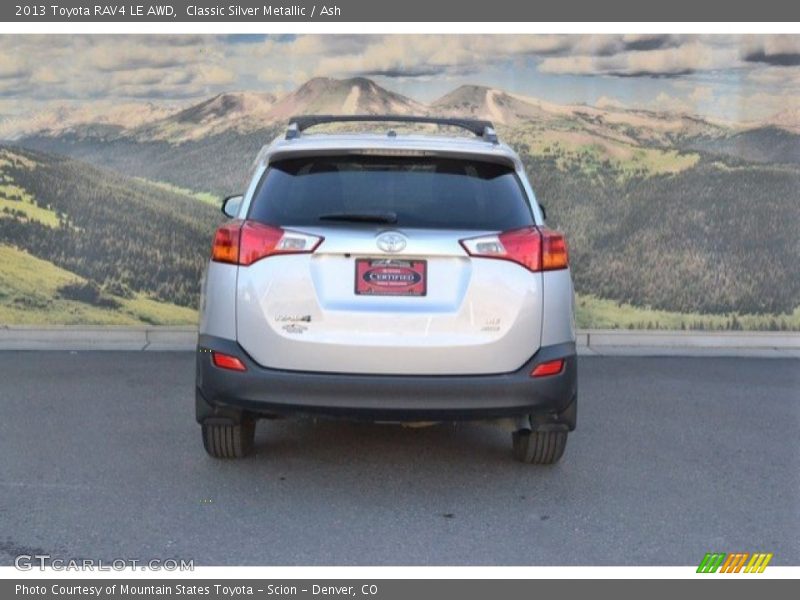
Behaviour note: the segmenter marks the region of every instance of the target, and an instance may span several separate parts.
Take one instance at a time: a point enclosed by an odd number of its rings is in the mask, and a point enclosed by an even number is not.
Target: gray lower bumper
[[[412,376],[319,373],[269,369],[256,364],[235,341],[201,335],[198,342],[197,361],[197,418],[200,422],[209,417],[236,417],[244,412],[261,415],[306,414],[395,421],[487,419],[532,414],[574,427],[577,390],[577,359],[574,342],[544,347],[515,372],[493,375]],[[214,366],[211,360],[211,349],[239,357],[247,367],[247,372],[227,371]],[[537,364],[559,358],[565,358],[565,367],[559,375],[533,379],[528,375]]]

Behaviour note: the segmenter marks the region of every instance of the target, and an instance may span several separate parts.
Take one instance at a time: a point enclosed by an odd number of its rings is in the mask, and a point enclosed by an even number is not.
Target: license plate
[[[360,295],[406,296],[425,296],[427,281],[426,274],[427,262],[423,260],[369,259],[356,259],[355,294]]]

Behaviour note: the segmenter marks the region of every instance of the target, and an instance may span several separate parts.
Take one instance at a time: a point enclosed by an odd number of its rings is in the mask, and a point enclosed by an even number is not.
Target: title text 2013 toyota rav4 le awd
[[[565,238],[544,226],[543,217],[516,153],[498,141],[491,122],[423,117],[314,117],[294,117],[286,134],[262,151],[246,194],[227,199],[222,210],[232,219],[217,230],[203,287],[196,384],[196,416],[207,452],[215,457],[241,457],[252,449],[256,419],[290,415],[311,415],[398,422],[504,419],[513,424],[513,454],[523,462],[544,464],[559,461],[576,420],[577,382],[573,294]],[[410,121],[464,128],[476,137],[404,134],[304,134],[311,126],[338,121]]]

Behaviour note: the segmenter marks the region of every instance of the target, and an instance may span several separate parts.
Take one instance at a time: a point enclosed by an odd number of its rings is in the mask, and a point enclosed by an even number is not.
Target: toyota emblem
[[[378,236],[376,242],[379,249],[388,253],[396,253],[402,251],[407,245],[406,239],[402,234],[395,232],[387,232]]]

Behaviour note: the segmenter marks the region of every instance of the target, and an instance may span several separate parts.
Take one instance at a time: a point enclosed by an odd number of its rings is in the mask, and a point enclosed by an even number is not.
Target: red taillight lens
[[[541,235],[536,227],[527,227],[522,229],[512,230],[498,234],[462,240],[460,242],[470,256],[499,259],[515,262],[533,271],[539,271],[541,267]]]
[[[222,226],[216,232],[212,254],[212,259],[219,262],[227,262],[247,266],[263,258],[279,254],[311,253],[322,243],[323,238],[298,232],[284,230],[280,228],[251,221],[244,222],[233,222]]]
[[[499,241],[504,248],[507,256],[507,259],[518,263],[533,271],[537,271],[541,269],[541,236],[537,229],[532,227],[501,233],[498,237]]]
[[[245,266],[253,263],[260,259],[274,254],[277,246],[283,235],[283,231],[279,228],[252,222],[246,222],[242,225],[239,259],[239,264]]]
[[[566,242],[563,234],[548,230],[541,230],[537,227],[533,226],[497,234],[461,240],[461,244],[471,256],[500,259],[515,262],[534,272],[566,268],[568,264]]]
[[[538,365],[531,372],[531,377],[541,377],[559,374],[563,370],[565,359],[558,359],[551,361],[545,362]]]
[[[212,361],[214,365],[220,368],[237,371],[246,371],[246,367],[239,358],[212,350]]]

